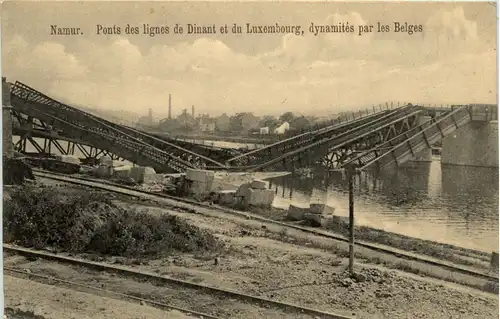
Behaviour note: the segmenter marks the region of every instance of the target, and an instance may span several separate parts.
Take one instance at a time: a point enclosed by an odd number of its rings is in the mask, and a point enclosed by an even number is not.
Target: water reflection
[[[438,157],[429,163],[413,163],[392,171],[377,175],[363,174],[356,178],[355,189],[355,201],[356,223],[407,235],[490,252],[498,249],[498,168],[485,168],[441,165]],[[340,172],[329,176],[325,174],[315,179],[308,178],[302,179],[290,176],[280,178],[272,181],[278,193],[274,205],[280,207],[287,207],[290,202],[299,202],[306,203],[322,196],[326,202],[336,208],[336,215],[348,216],[348,187],[346,178]],[[326,194],[320,196],[322,188],[326,192],[325,182],[329,186]]]

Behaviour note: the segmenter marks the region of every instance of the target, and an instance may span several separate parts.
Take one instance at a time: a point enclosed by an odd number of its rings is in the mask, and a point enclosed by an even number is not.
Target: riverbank
[[[158,221],[166,215],[174,216],[187,225],[195,225],[202,232],[214,237],[223,244],[223,249],[188,251],[170,250],[168,255],[157,255],[150,258],[132,257],[120,257],[104,254],[72,253],[71,255],[93,260],[124,264],[131,267],[188,280],[298,304],[327,311],[340,310],[357,312],[359,318],[406,318],[410,315],[421,318],[467,318],[473,317],[492,318],[498,306],[498,296],[478,291],[493,291],[491,283],[476,277],[451,272],[441,268],[356,246],[356,277],[352,278],[345,272],[348,259],[348,244],[334,239],[322,237],[281,226],[221,213],[216,207],[189,209],[172,208],[167,200],[149,204],[129,198],[114,199],[113,204],[151,216]],[[47,264],[32,263],[27,268],[39,271]],[[261,210],[261,214],[271,214],[271,210]],[[86,191],[74,188],[75,193]],[[90,280],[87,275],[82,282]],[[63,255],[69,253],[58,251]]]
[[[420,239],[369,227],[363,226],[355,226],[355,239],[377,244],[380,244],[419,254],[437,258],[441,260],[455,263],[458,265],[471,266],[483,271],[490,271],[491,254],[480,251],[437,242]],[[341,235],[347,238],[349,234],[349,225],[348,218],[337,216],[329,216],[323,219],[321,229],[328,230],[335,234]],[[273,220],[296,224],[298,223],[287,220],[287,210],[275,207],[267,208],[254,208],[247,209],[248,211]],[[310,225],[306,221],[298,224]],[[241,209],[243,207],[229,207]]]
[[[393,256],[388,256],[360,247],[356,249],[355,278],[346,273],[348,245],[338,241],[272,225],[264,225],[260,222],[222,214],[215,209],[200,209],[194,212],[185,210],[168,208],[164,204],[148,205],[130,198],[126,200],[116,199],[112,205],[133,210],[159,220],[175,218],[187,225],[195,225],[201,232],[212,235],[223,244],[223,249],[189,251],[171,250],[166,254],[145,257],[137,256],[123,257],[99,253],[70,253],[60,250],[58,254],[99,261],[111,264],[120,264],[131,268],[198,283],[234,290],[253,295],[327,311],[355,312],[358,319],[379,318],[451,318],[495,318],[498,307],[498,296],[426,276],[426,271],[436,271],[416,262],[408,262],[422,271],[420,276],[392,269],[391,265],[404,265],[405,261]],[[6,266],[24,269],[29,272],[66,278],[76,282],[102,284],[113,290],[133,292],[143,296],[159,296],[162,288],[146,283],[140,283],[100,272],[80,271],[57,263],[40,260],[31,260],[6,256]],[[208,305],[192,302],[193,296],[177,301],[191,305],[196,311],[206,309]],[[211,305],[208,309],[215,311],[218,305]],[[452,274],[459,279],[465,279],[460,274]],[[377,257],[382,263],[373,262]],[[224,318],[232,317],[228,314]]]

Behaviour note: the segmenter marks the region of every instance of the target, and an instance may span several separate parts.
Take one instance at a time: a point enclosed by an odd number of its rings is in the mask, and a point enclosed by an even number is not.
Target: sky
[[[155,115],[168,113],[168,95],[172,94],[173,116],[194,105],[196,112],[217,115],[222,113],[253,112],[258,115],[270,114],[277,115],[287,111],[311,115],[320,115],[360,109],[388,101],[410,102],[416,104],[497,103],[496,7],[489,3],[344,3],[328,2],[308,3],[246,2],[242,3],[216,2],[181,3],[171,2],[53,2],[3,2],[2,7],[2,75],[12,82],[20,81],[66,103],[120,112],[124,110],[146,115],[150,107]],[[283,34],[220,34],[219,27],[225,24],[231,27],[233,23],[263,25],[300,25],[305,35]],[[171,34],[157,36],[124,34],[126,24],[141,27],[145,24],[170,27]],[[217,35],[172,34],[175,23],[185,27],[188,23],[200,25],[217,25]],[[355,33],[334,33],[315,35],[309,32],[310,25],[329,25],[347,22],[355,27]],[[410,34],[403,32],[376,32],[377,23],[388,24],[393,30],[395,22],[422,25],[422,32]],[[51,25],[62,27],[80,27],[83,34],[71,36],[51,35]],[[123,29],[120,35],[96,35],[97,24],[108,27],[118,26]],[[373,25],[373,32],[358,35],[359,25]]]

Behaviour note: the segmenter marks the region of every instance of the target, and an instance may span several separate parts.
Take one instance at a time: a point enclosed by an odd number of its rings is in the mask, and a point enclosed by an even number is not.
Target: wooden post
[[[347,175],[349,184],[349,271],[350,275],[354,275],[354,184],[354,169],[348,167],[347,171]]]

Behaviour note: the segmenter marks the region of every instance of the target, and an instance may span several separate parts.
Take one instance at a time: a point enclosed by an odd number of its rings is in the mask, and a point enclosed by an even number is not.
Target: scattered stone
[[[251,182],[250,187],[253,189],[265,189],[269,188],[269,183],[268,181],[258,180],[256,179]]]
[[[352,277],[353,277],[354,280],[356,280],[356,282],[365,282],[367,280],[367,276],[363,275],[365,274],[359,273],[354,273]]]
[[[326,215],[324,216],[333,215],[335,211],[335,208],[326,204],[316,203],[310,203],[310,207],[309,212],[313,214]]]
[[[228,190],[230,191],[225,190],[227,191],[220,191],[216,193],[217,201],[219,204],[224,205],[230,205],[235,203],[236,197],[236,191]]]
[[[293,204],[291,204],[288,209],[288,211],[287,218],[294,221],[299,221],[304,220],[305,216],[305,215],[308,211],[309,207],[305,206],[301,206]]]
[[[274,200],[275,192],[269,189],[258,189],[248,188],[246,195],[242,199],[242,204],[245,206],[268,207],[272,207],[271,206]]]
[[[341,284],[345,287],[350,287],[353,283],[351,279],[349,278],[345,278],[345,279],[341,281]]]
[[[382,291],[379,289],[378,288],[375,292],[375,296],[378,298],[387,298],[392,297],[392,294],[389,292]]]
[[[308,221],[312,227],[321,227],[322,225],[322,216],[319,214],[306,212],[304,215],[304,219]]]

